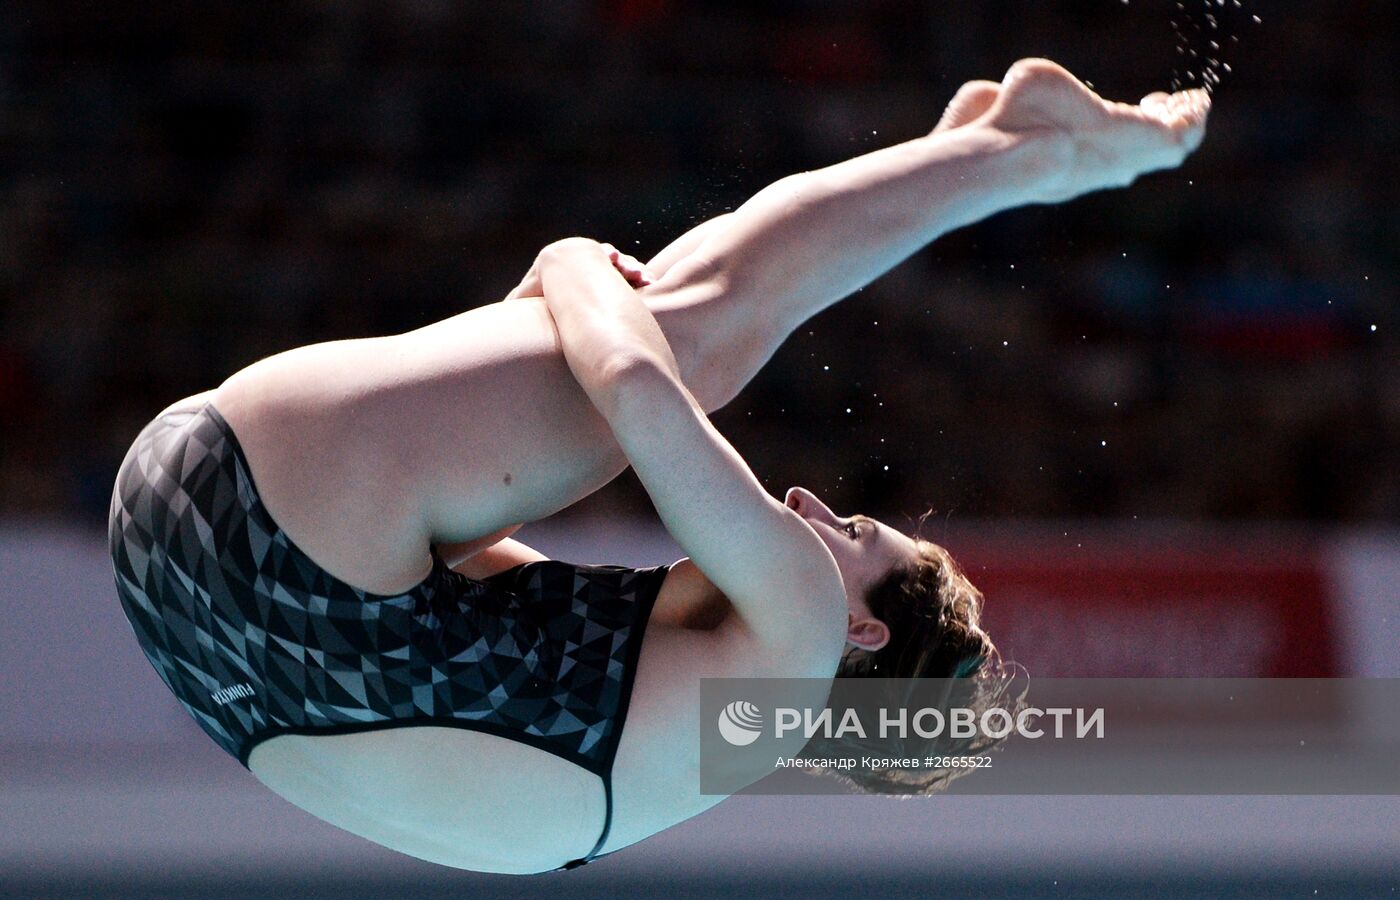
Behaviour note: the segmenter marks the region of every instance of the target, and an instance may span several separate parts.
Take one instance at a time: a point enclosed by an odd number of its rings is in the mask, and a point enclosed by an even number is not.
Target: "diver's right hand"
[[[1058,202],[1104,188],[1125,186],[1146,172],[1176,167],[1201,144],[1210,107],[1210,96],[1200,88],[1171,94],[1153,93],[1136,105],[1106,101],[1062,67],[1045,59],[1024,59],[1014,64],[1007,72],[995,101],[975,122],[1013,137],[1033,140],[1047,156],[1036,201]]]

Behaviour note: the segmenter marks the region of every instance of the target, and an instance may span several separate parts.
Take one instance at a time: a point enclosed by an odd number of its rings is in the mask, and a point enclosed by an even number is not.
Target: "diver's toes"
[[[1001,85],[996,82],[979,80],[966,83],[958,91],[950,102],[934,131],[938,132],[960,127],[978,118],[988,110],[1000,94]]]

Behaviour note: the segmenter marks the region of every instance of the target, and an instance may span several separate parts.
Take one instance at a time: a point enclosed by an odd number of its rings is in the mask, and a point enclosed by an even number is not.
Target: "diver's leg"
[[[717,361],[722,373],[686,372],[686,358],[677,353],[686,380],[707,390],[701,401],[708,409],[723,404],[742,387],[783,340],[805,320],[863,286],[942,234],[1004,209],[1037,202],[1057,202],[1106,187],[1126,185],[1142,173],[1178,165],[1202,138],[1208,101],[1203,92],[1152,95],[1136,105],[1105,102],[1062,68],[1043,60],[1025,60],[1012,67],[987,108],[967,127],[950,128],[829,167],[784,178],[755,195],[645,291],[653,311],[693,316],[684,329],[692,335],[694,359],[701,367]],[[976,95],[987,88],[976,84],[947,113],[950,125],[977,111]],[[713,292],[686,291],[692,283],[721,286]]]
[[[398,590],[426,571],[428,542],[470,540],[516,523],[544,517],[584,497],[622,470],[624,457],[564,363],[552,321],[542,301],[523,300],[482,307],[404,335],[310,346],[265,360],[224,383],[214,400],[243,442],[268,507],[292,538],[332,573],[372,591]],[[775,183],[737,210],[642,292],[673,348],[686,383],[708,410],[727,402],[799,323],[874,278],[943,232],[1012,205],[1065,198],[1180,161],[1198,139],[1205,111],[1107,105],[1058,67],[1041,63],[1014,67],[991,108],[973,126],[939,133]]]
[[[966,125],[985,113],[994,101],[1000,89],[1000,83],[988,81],[973,81],[963,85],[949,104],[932,134],[936,134]],[[658,279],[676,264],[699,248],[704,241],[720,233],[732,218],[733,213],[724,213],[707,220],[692,228],[666,246],[661,252],[651,258],[646,265],[647,270]]]
[[[728,403],[757,372],[797,325],[832,301],[820,294],[804,295],[812,311],[782,316],[773,314],[780,297],[736,290],[722,294],[684,291],[689,284],[708,278],[723,262],[713,258],[715,245],[724,245],[719,238],[734,222],[735,213],[726,213],[709,219],[688,231],[649,260],[645,267],[658,284],[650,293],[649,304],[674,344],[674,333],[703,335],[705,339],[691,339],[680,361],[685,380],[708,413]],[[967,125],[985,113],[996,99],[1002,86],[997,82],[975,81],[962,85],[931,134],[937,134]],[[695,252],[714,238],[705,256]],[[667,274],[679,266],[679,270],[668,279]],[[739,222],[741,232],[747,223]]]
[[[621,472],[626,463],[609,430],[568,371],[542,300],[490,304],[404,335],[317,344],[269,357],[235,374],[216,391],[213,402],[238,435],[264,505],[290,538],[327,571],[350,584],[379,593],[393,593],[415,584],[430,569],[429,545],[469,541],[518,523],[540,519],[591,493]]]

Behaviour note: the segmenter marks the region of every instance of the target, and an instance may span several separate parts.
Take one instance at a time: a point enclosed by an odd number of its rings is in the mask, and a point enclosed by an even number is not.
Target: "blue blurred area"
[[[582,887],[564,878],[527,882],[467,877],[426,884],[359,879],[310,885],[302,881],[194,881],[147,879],[118,882],[77,878],[68,884],[0,882],[0,898],[30,898],[41,896],[55,900],[83,900],[96,896],[118,900],[158,897],[184,897],[208,900],[257,900],[291,897],[319,900],[379,900],[388,896],[401,900],[454,900],[466,896],[516,900],[558,898],[573,900],[614,900],[619,897],[665,900],[681,896],[695,900],[731,900],[736,897],[784,900],[849,900],[852,896],[908,900],[927,898],[1104,898],[1108,900],[1172,897],[1208,897],[1223,900],[1256,900],[1267,897],[1379,898],[1395,896],[1400,878],[1395,872],[1276,872],[1255,877],[1217,876],[1202,872],[1046,873],[1034,877],[1010,876],[992,869],[984,878],[935,876],[895,879],[857,875],[845,878],[755,880],[669,879],[662,875],[647,881],[613,881]]]

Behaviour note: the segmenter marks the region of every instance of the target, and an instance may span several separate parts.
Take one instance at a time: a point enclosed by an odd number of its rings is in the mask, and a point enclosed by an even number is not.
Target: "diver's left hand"
[[[643,263],[630,255],[623,253],[610,244],[601,244],[613,266],[634,289],[644,287],[654,282],[655,278]],[[527,298],[539,298],[543,296],[543,287],[539,269],[539,256],[518,286],[505,296],[505,301]]]

